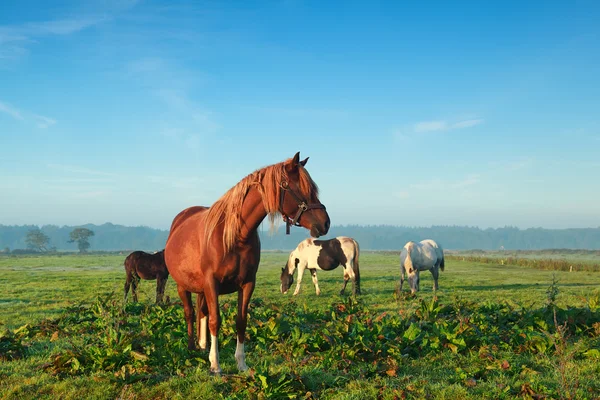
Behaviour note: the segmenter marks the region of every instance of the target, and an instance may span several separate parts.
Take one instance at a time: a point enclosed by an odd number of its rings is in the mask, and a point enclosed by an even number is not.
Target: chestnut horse
[[[294,224],[308,229],[313,237],[324,235],[329,231],[330,220],[324,206],[319,202],[317,186],[304,167],[308,159],[301,161],[297,152],[293,158],[258,170],[245,177],[227,192],[209,208],[197,206],[186,209],[174,218],[165,249],[165,258],[171,275],[178,285],[178,292],[183,304],[188,333],[188,349],[194,349],[194,309],[191,300],[191,293],[198,293],[198,319],[201,325],[199,343],[201,348],[206,348],[206,319],[210,330],[211,342],[209,355],[210,371],[217,374],[221,372],[219,361],[217,337],[221,322],[218,300],[219,294],[238,293],[238,311],[236,319],[237,343],[235,354],[238,370],[243,371],[248,369],[245,360],[244,343],[249,303],[255,287],[256,275],[260,260],[260,245],[258,227],[268,214],[272,225],[277,215],[282,215],[287,225]]]
[[[131,288],[134,301],[138,302],[137,289],[140,279],[149,280],[157,279],[156,298],[156,303],[162,302],[166,284],[169,274],[165,264],[164,250],[161,251],[151,254],[141,251],[135,251],[128,255],[124,262],[126,274],[126,282],[124,288],[124,300],[126,301],[130,286]]]

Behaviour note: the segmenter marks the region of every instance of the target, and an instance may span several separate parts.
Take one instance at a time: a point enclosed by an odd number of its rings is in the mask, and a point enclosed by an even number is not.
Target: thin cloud
[[[467,120],[461,120],[457,122],[452,122],[444,120],[421,121],[412,125],[411,129],[412,133],[416,133],[420,134],[434,132],[440,132],[470,128],[481,124],[485,121],[482,119],[469,119]]]
[[[40,129],[45,129],[57,123],[55,122],[58,122],[54,119],[38,115],[33,115],[34,120],[36,121],[37,125]]]
[[[45,129],[57,123],[55,119],[30,112],[17,109],[17,108],[7,103],[0,102],[0,112],[4,113],[19,121],[28,122],[35,124],[39,129]]]
[[[79,174],[95,175],[106,176],[110,176],[114,177],[118,176],[117,174],[96,170],[78,166],[59,164],[51,163],[46,165],[48,168],[60,170],[64,172]]]
[[[479,184],[481,181],[481,174],[471,174],[462,179],[457,181],[453,181],[437,179],[410,184],[409,188],[421,191],[433,191],[437,192],[452,189],[463,189]]]
[[[472,174],[460,181],[452,183],[450,186],[455,189],[464,188],[472,186],[478,184],[480,181],[480,175],[478,174]]]
[[[9,105],[5,103],[1,102],[0,103],[0,112],[1,112],[5,113],[18,120],[24,120],[24,118],[21,113],[20,111]]]
[[[81,15],[71,18],[58,18],[45,21],[27,22],[17,25],[6,25],[0,26],[0,60],[8,61],[17,60],[29,53],[28,47],[32,44],[36,43],[38,39],[48,36],[63,36],[70,35],[111,20],[119,13],[127,10],[135,6],[140,0],[131,0],[118,2],[106,1],[99,3],[100,7],[87,15]]]
[[[445,121],[425,121],[423,122],[416,123],[413,127],[414,132],[419,133],[439,131],[448,130],[448,123]]]
[[[455,123],[451,125],[450,129],[460,129],[473,127],[480,124],[484,122],[484,120],[482,119],[469,119],[471,120],[466,120]]]

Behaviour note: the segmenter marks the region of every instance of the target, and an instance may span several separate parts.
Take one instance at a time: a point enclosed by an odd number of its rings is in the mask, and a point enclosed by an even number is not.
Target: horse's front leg
[[[218,300],[219,288],[218,284],[211,276],[205,287],[204,293],[208,311],[208,323],[211,336],[211,344],[209,356],[209,360],[211,365],[210,368],[211,373],[218,374],[222,372],[219,361],[218,342],[218,334],[221,322]]]
[[[238,311],[236,319],[237,343],[235,354],[239,372],[248,370],[245,360],[245,349],[244,345],[245,337],[245,333],[247,325],[248,309],[249,303],[255,286],[255,282],[247,282],[238,292]]]
[[[406,271],[404,267],[405,266],[401,264],[401,271],[400,282],[400,286],[399,290],[401,293],[403,285],[403,284],[406,278]]]
[[[313,283],[315,287],[316,293],[316,295],[320,295],[321,293],[321,291],[319,287],[318,282],[316,270],[315,268],[314,268],[309,269],[309,270],[311,274]]]
[[[305,265],[302,265],[302,264],[298,266],[298,272],[296,288],[293,294],[294,296],[298,294],[300,290],[302,280],[305,268]]]
[[[187,291],[178,285],[178,293],[183,303],[185,319],[187,324],[188,342],[188,350],[195,350],[193,327],[194,321],[194,309],[191,300],[191,292]]]

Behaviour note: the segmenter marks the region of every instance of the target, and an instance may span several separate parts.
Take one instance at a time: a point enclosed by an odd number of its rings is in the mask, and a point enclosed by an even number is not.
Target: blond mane
[[[248,192],[255,185],[262,197],[263,205],[269,217],[270,223],[273,228],[276,217],[281,215],[279,208],[281,182],[288,179],[285,169],[285,165],[290,159],[280,163],[274,164],[255,171],[244,178],[229,190],[209,208],[206,214],[204,227],[206,232],[205,239],[208,244],[215,229],[219,224],[223,224],[223,244],[226,255],[232,249],[239,237],[242,226],[241,214],[243,203]],[[298,164],[299,180],[299,190],[305,198],[310,199],[313,195],[318,197],[318,187],[304,167]]]

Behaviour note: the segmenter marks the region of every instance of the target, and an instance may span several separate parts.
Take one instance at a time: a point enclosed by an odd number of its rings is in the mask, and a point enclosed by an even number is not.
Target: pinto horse
[[[297,267],[298,270],[298,279],[294,295],[299,293],[302,279],[305,268],[310,271],[317,296],[321,293],[319,286],[316,272],[317,270],[328,271],[335,269],[340,265],[343,267],[344,283],[339,295],[344,294],[348,281],[352,279],[353,295],[360,294],[359,249],[358,243],[352,238],[340,236],[333,239],[325,240],[315,240],[311,238],[306,239],[300,243],[290,254],[286,266],[282,268],[282,272],[280,277],[281,283],[280,291],[285,295],[293,283],[293,275]]]
[[[198,319],[201,325],[199,341],[201,349],[206,347],[205,327],[207,318],[211,339],[209,358],[211,372],[217,374],[221,372],[218,353],[218,332],[221,324],[218,300],[219,294],[238,293],[238,311],[236,319],[237,343],[235,356],[239,371],[247,370],[244,345],[249,303],[255,287],[256,275],[260,260],[260,245],[258,227],[268,214],[272,224],[277,215],[282,215],[287,225],[294,224],[308,229],[313,237],[324,235],[329,231],[330,220],[325,208],[318,199],[318,188],[304,167],[308,159],[301,161],[297,152],[293,158],[258,170],[245,177],[227,192],[209,208],[197,206],[186,209],[176,216],[171,227],[165,250],[165,258],[171,275],[178,285],[178,292],[183,304],[188,333],[188,349],[195,349],[193,332],[194,310],[191,300],[191,293],[197,293]]]
[[[445,264],[443,250],[436,242],[430,239],[426,239],[418,243],[413,241],[409,241],[402,250],[400,256],[401,273],[400,290],[401,290],[407,274],[411,290],[413,294],[420,290],[420,271],[430,270],[434,278],[433,291],[438,290],[438,284],[439,270],[444,271]]]
[[[157,279],[156,298],[156,303],[162,303],[163,297],[169,273],[165,263],[164,250],[161,251],[151,254],[141,251],[135,251],[128,255],[124,262],[126,274],[126,282],[124,288],[124,299],[126,302],[130,286],[132,291],[133,299],[136,303],[138,300],[137,293],[137,289],[140,279],[149,280]]]

